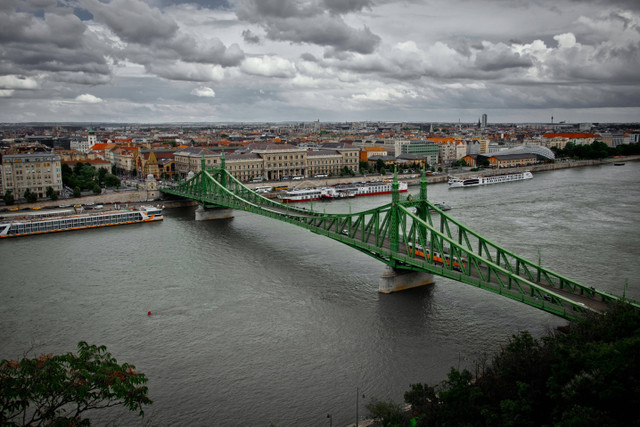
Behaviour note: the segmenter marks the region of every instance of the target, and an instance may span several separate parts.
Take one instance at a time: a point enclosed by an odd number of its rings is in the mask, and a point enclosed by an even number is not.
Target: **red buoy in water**
[[[151,315],[151,311],[148,311],[147,315],[150,316]]]

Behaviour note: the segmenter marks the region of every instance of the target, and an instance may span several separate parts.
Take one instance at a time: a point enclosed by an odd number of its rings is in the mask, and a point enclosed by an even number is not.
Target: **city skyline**
[[[556,122],[637,122],[640,118],[640,77],[636,70],[640,60],[640,3],[625,0],[576,2],[571,0],[530,2],[469,1],[319,0],[157,1],[38,0],[10,0],[0,5],[0,53],[0,122],[140,122],[144,123],[197,122],[367,121],[476,122],[486,113],[490,122]]]

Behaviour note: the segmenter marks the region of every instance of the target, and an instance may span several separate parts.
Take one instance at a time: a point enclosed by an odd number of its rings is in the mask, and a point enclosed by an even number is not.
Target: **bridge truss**
[[[227,208],[246,211],[296,225],[338,241],[381,261],[394,269],[424,272],[448,278],[487,290],[568,319],[576,319],[590,312],[603,314],[618,297],[579,283],[513,253],[492,242],[455,220],[428,201],[426,176],[423,171],[419,197],[406,196],[399,194],[397,174],[394,178],[391,203],[362,212],[343,214],[328,214],[277,202],[253,191],[226,171],[223,157],[219,168],[206,169],[203,158],[201,171],[185,182],[173,187],[166,187],[159,189],[164,193],[194,200],[205,208]],[[639,309],[638,303],[630,302]]]

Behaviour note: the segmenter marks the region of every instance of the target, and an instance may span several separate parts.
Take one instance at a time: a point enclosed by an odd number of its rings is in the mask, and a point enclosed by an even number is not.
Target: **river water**
[[[370,398],[399,401],[412,382],[442,382],[451,367],[473,369],[475,361],[505,343],[511,335],[529,329],[536,337],[567,321],[528,306],[442,277],[433,286],[389,295],[377,294],[378,280],[385,266],[364,254],[298,227],[239,211],[232,220],[195,222],[193,208],[166,209],[163,222],[4,240],[0,244],[2,271],[0,309],[0,358],[18,358],[29,349],[33,355],[74,351],[79,340],[106,346],[119,362],[129,362],[147,375],[150,396],[154,401],[142,419],[121,410],[95,414],[94,421],[99,425],[321,426],[328,425],[328,413],[337,427],[355,422],[357,388],[361,417]],[[533,180],[481,187],[449,190],[444,183],[429,186],[429,200],[453,206],[449,214],[502,246],[536,261],[540,255],[543,265],[587,285],[640,300],[640,204],[640,162],[628,162],[623,167],[610,165],[537,173]],[[390,195],[312,205],[328,212],[354,212],[390,202]]]

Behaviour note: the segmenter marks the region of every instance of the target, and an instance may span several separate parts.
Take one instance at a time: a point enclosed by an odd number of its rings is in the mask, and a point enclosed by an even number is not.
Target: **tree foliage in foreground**
[[[81,414],[89,410],[118,406],[122,406],[143,416],[143,406],[153,403],[147,396],[146,378],[144,374],[136,372],[134,366],[126,363],[120,365],[106,350],[105,346],[90,345],[85,342],[79,342],[77,354],[69,353],[61,355],[45,355],[35,358],[24,358],[20,360],[1,360],[0,365],[0,426],[62,425],[67,426],[90,425],[90,420],[81,418]]]
[[[532,426],[546,425],[567,426],[640,426],[640,414],[631,402],[640,402],[640,313],[630,305],[621,303],[606,315],[596,315],[571,325],[568,331],[556,331],[538,340],[525,331],[513,336],[505,347],[486,365],[477,367],[475,377],[467,370],[459,371],[452,368],[446,381],[432,387],[426,384],[411,384],[411,390],[405,392],[404,399],[411,409],[408,414],[390,402],[380,405],[377,401],[367,406],[378,425],[399,426]],[[397,422],[403,414],[404,421]]]

